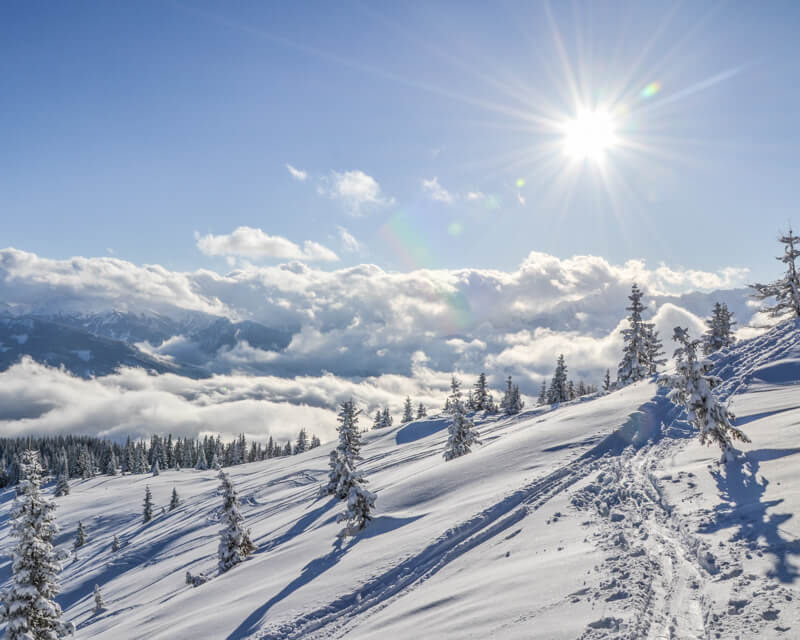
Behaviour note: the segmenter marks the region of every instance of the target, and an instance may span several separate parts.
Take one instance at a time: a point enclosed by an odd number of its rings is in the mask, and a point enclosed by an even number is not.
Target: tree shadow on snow
[[[226,640],[241,640],[248,637],[257,631],[261,625],[263,618],[272,607],[338,563],[352,545],[345,545],[339,537],[329,553],[313,560],[303,567],[300,575],[287,585],[278,593],[260,607],[255,610],[228,636]]]
[[[800,453],[800,448],[784,449],[763,449],[747,452],[743,465],[730,464],[710,472],[716,482],[723,502],[715,509],[714,521],[700,527],[700,533],[711,533],[727,529],[734,529],[733,538],[745,541],[750,549],[765,551],[775,556],[777,562],[769,575],[785,583],[794,583],[800,574],[795,563],[790,561],[792,556],[800,556],[800,541],[787,534],[782,537],[781,526],[794,515],[790,513],[767,513],[782,503],[783,499],[763,501],[769,481],[762,476],[758,479],[759,463]],[[765,545],[759,548],[759,538],[764,538]]]

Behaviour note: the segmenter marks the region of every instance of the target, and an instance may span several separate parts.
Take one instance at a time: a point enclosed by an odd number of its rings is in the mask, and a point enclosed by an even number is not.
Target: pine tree
[[[109,446],[108,456],[106,460],[105,473],[108,475],[114,476],[117,475],[119,466],[113,447]]]
[[[403,424],[411,422],[414,420],[413,413],[413,406],[411,400],[408,395],[404,404],[404,408],[403,415],[401,421]]]
[[[513,384],[512,377],[508,376],[506,383],[506,389],[500,406],[504,411],[506,415],[513,415],[519,413],[524,406],[524,402],[521,399],[520,391],[518,386]]]
[[[569,400],[574,400],[577,396],[574,384],[570,378],[567,383],[567,396]]]
[[[83,526],[81,521],[78,521],[78,527],[76,533],[76,537],[72,548],[76,550],[82,547],[86,544],[86,537],[85,530]]]
[[[565,363],[564,355],[560,353],[556,367],[548,392],[547,404],[553,404],[563,402],[569,399],[567,383],[567,367]]]
[[[378,429],[382,427],[382,415],[383,415],[380,409],[379,408],[376,412],[373,423],[372,429]]]
[[[115,552],[119,551],[120,547],[120,543],[117,535],[114,535],[112,542],[111,548],[113,552]]]
[[[208,470],[208,464],[205,452],[205,448],[201,445],[199,448],[197,462],[194,469],[201,470]]]
[[[709,355],[721,349],[729,347],[735,343],[736,339],[733,334],[733,326],[737,324],[733,318],[733,313],[728,310],[727,305],[717,302],[714,306],[711,318],[705,321],[708,328],[704,336],[703,345],[703,351],[705,355]]]
[[[94,609],[95,613],[98,613],[105,609],[105,604],[102,597],[99,586],[96,584],[94,587],[94,595],[95,607]]]
[[[356,409],[353,399],[351,399],[341,404],[338,418],[339,424],[337,428],[339,436],[339,443],[336,449],[331,452],[329,464],[330,468],[328,484],[322,488],[321,493],[325,495],[335,495],[340,499],[347,499],[351,487],[350,478],[356,467],[356,462],[361,459],[359,454],[361,445],[360,434],[358,427],[358,417],[361,413],[361,409]]]
[[[221,465],[218,453],[215,451],[213,455],[211,463],[210,468],[217,471],[221,469]],[[291,455],[291,445],[288,441],[287,443],[289,446],[289,453],[286,455]]]
[[[547,404],[547,388],[546,381],[543,381],[539,396],[538,395],[537,404],[540,406]]]
[[[472,399],[473,397],[473,406],[475,411],[480,411],[486,409],[490,398],[487,385],[487,381],[485,373],[481,372],[473,388]]]
[[[59,591],[57,575],[61,568],[52,542],[58,531],[54,516],[55,504],[42,495],[40,489],[42,471],[37,450],[23,451],[20,463],[22,477],[18,494],[11,512],[12,523],[9,534],[18,541],[12,552],[12,587],[0,597],[0,620],[7,623],[6,633],[9,640],[53,640],[69,633],[71,625],[61,623],[61,608],[54,599]]]
[[[661,358],[664,354],[663,345],[659,337],[659,333],[655,328],[654,323],[643,323],[645,340],[645,348],[648,366],[648,374],[655,375],[658,371],[658,367],[666,363],[666,359]]]
[[[795,318],[800,318],[800,273],[795,262],[800,256],[800,237],[794,235],[790,227],[787,235],[780,236],[779,242],[785,245],[784,250],[784,255],[776,259],[787,264],[787,271],[783,277],[773,282],[766,284],[755,283],[749,286],[755,290],[753,297],[758,300],[763,300],[774,297],[776,301],[774,305],[762,307],[761,311],[767,313],[771,316],[777,318],[788,316]]]
[[[313,434],[311,439],[310,448],[313,449],[318,447],[321,446],[321,442],[319,437],[315,434]]]
[[[381,427],[391,427],[393,424],[393,419],[389,411],[389,407],[385,407],[383,413],[381,417]]]
[[[175,487],[173,487],[173,491],[171,497],[169,508],[170,511],[174,510],[178,507],[180,502],[179,497],[177,491]]]
[[[423,418],[427,416],[427,410],[423,403],[421,402],[420,402],[417,409],[416,419],[418,420]]]
[[[59,497],[69,495],[70,491],[70,486],[68,480],[69,473],[68,468],[68,464],[66,456],[66,451],[60,457],[58,465],[58,469],[54,494],[55,497]]]
[[[675,327],[673,339],[681,345],[676,352],[676,374],[659,377],[659,383],[672,388],[668,396],[671,401],[684,407],[689,421],[699,430],[701,444],[717,443],[722,451],[722,463],[735,461],[736,452],[731,441],[737,439],[744,442],[750,442],[747,436],[740,430],[732,425],[733,414],[716,398],[713,389],[723,381],[719,377],[708,375],[714,364],[706,359],[699,359],[697,353],[701,341],[690,339],[687,330],[680,327]]]
[[[610,371],[608,368],[607,370],[603,380],[603,390],[606,391],[610,391],[611,385]]]
[[[480,443],[473,423],[467,418],[465,408],[461,399],[460,381],[453,375],[451,381],[451,393],[449,399],[451,421],[448,429],[449,435],[444,455],[446,461],[468,454],[473,446]]]
[[[157,457],[154,457],[153,463],[151,468],[151,472],[153,476],[156,476],[160,475],[160,471],[159,462]]]
[[[146,486],[145,499],[143,505],[143,522],[146,523],[151,520],[153,515],[153,511],[152,494],[149,486]]]
[[[223,527],[220,531],[220,540],[218,552],[218,561],[220,572],[224,572],[243,561],[249,555],[254,552],[256,548],[251,539],[249,530],[244,528],[244,519],[239,510],[237,493],[233,484],[225,472],[220,471],[219,476],[223,498],[223,512],[222,517]]]
[[[363,486],[366,482],[361,473],[344,465],[342,484],[350,486],[347,496],[347,506],[345,512],[337,516],[337,522],[347,522],[345,528],[339,533],[339,537],[352,536],[364,528],[372,518],[371,513],[375,508],[376,495],[368,490]]]
[[[648,358],[648,349],[645,324],[642,319],[642,312],[648,309],[641,303],[642,293],[634,283],[630,297],[631,305],[625,309],[631,312],[628,317],[629,327],[622,332],[624,341],[623,356],[618,368],[617,380],[619,384],[626,385],[642,379],[649,375],[650,369]]]
[[[307,451],[309,448],[308,434],[305,428],[301,428],[300,433],[299,431],[294,451],[294,453],[297,454]]]

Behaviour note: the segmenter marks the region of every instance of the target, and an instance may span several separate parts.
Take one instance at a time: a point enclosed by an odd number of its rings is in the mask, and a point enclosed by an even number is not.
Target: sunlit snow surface
[[[366,434],[361,467],[378,497],[376,519],[356,538],[340,542],[335,518],[342,504],[316,496],[326,474],[330,444],[301,455],[231,468],[258,552],[245,563],[197,588],[185,585],[185,571],[215,573],[220,498],[214,473],[189,470],[72,482],[72,495],[58,499],[59,548],[69,553],[78,519],[84,522],[90,542],[68,561],[62,575],[64,616],[78,626],[77,638],[347,639],[426,638],[800,638],[800,526],[794,515],[800,508],[800,328],[786,324],[732,351],[719,362],[738,423],[754,440],[744,448],[744,465],[725,471],[714,464],[719,451],[700,446],[654,383],[641,383],[601,398],[478,421],[483,444],[468,456],[446,464],[442,458],[447,422],[436,418]],[[183,499],[180,508],[142,525],[141,508],[145,485],[151,485],[156,503],[167,506],[173,485]],[[0,549],[9,550],[8,517],[13,491],[0,494]],[[100,584],[107,610],[93,614],[93,585]],[[4,555],[0,578],[8,585],[10,563]],[[116,554],[110,548],[114,533],[123,545]]]

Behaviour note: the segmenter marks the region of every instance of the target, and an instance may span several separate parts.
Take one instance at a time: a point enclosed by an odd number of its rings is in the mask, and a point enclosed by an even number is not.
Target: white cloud
[[[309,175],[306,171],[298,169],[286,162],[286,167],[291,176],[295,179],[299,181],[305,181]]]
[[[350,253],[355,253],[361,251],[362,247],[361,243],[343,226],[336,226],[343,251]]]
[[[333,171],[329,180],[324,181],[319,187],[320,192],[343,203],[350,214],[354,215],[362,215],[371,207],[386,206],[394,203],[394,199],[385,195],[379,184],[374,178],[359,170],[352,170],[341,173]]]
[[[210,234],[203,236],[195,234],[197,247],[205,254],[211,256],[233,256],[254,259],[272,258],[286,260],[319,261],[338,261],[338,257],[334,252],[320,244],[312,241],[305,241],[302,248],[293,242],[280,236],[271,236],[265,233],[259,228],[242,226],[235,229],[231,234],[223,235],[214,235]]]
[[[473,191],[475,192],[468,192],[466,195],[466,199],[472,201],[485,199],[485,195],[483,192],[477,191]]]
[[[438,177],[434,177],[429,180],[422,179],[422,184],[423,188],[433,200],[451,205],[455,200],[454,196],[439,184]]]

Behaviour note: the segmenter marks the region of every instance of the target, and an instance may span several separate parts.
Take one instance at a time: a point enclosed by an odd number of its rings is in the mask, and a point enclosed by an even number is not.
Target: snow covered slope
[[[492,417],[479,424],[483,445],[466,457],[444,463],[445,420],[433,418],[365,434],[362,468],[378,497],[376,518],[358,538],[338,540],[340,503],[316,495],[326,473],[330,444],[297,456],[230,468],[258,553],[222,576],[215,573],[221,499],[213,472],[167,471],[158,476],[101,477],[73,483],[72,495],[58,499],[59,547],[68,553],[79,520],[83,522],[90,542],[65,564],[60,601],[79,638],[346,639],[427,638],[800,638],[799,526],[794,516],[800,509],[800,384],[800,325],[784,325],[726,354],[719,364],[739,423],[752,438],[742,468],[725,472],[713,464],[719,452],[699,445],[654,383],[640,383],[609,395],[550,409],[535,409],[513,417]],[[181,507],[142,524],[141,509],[145,485],[150,485],[157,505],[167,505],[173,486],[182,498]],[[0,551],[10,545],[7,522],[12,492],[0,494]],[[185,571],[216,576],[198,588],[184,584]],[[100,584],[107,610],[93,614],[93,585]],[[10,568],[6,555],[0,566],[0,582],[8,581]],[[112,535],[118,534],[123,548],[111,552]]]

